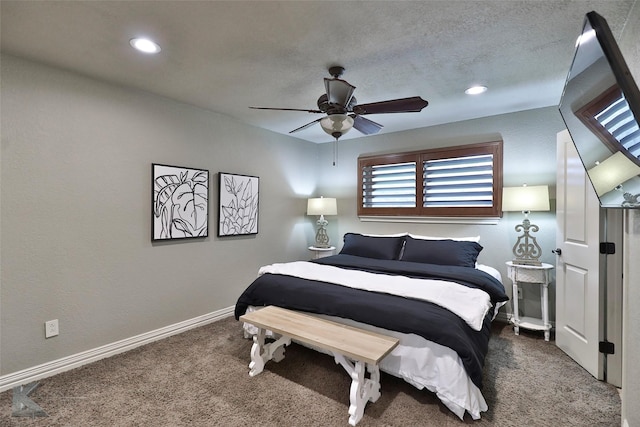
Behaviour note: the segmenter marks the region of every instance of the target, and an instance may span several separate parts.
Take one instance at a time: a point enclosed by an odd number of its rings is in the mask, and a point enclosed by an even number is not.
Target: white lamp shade
[[[611,191],[619,185],[636,176],[640,175],[640,168],[630,160],[621,152],[617,152],[589,170],[588,174],[594,186],[594,189],[599,197]]]
[[[307,205],[307,215],[313,215],[317,216],[322,215],[337,215],[337,204],[335,198],[327,198],[321,197],[319,198],[309,198]]]
[[[502,211],[546,211],[550,210],[548,186],[524,186],[520,187],[503,187]]]
[[[326,133],[335,137],[335,133],[343,135],[349,131],[353,126],[354,120],[349,116],[345,114],[332,114],[320,120],[320,124],[322,128]]]

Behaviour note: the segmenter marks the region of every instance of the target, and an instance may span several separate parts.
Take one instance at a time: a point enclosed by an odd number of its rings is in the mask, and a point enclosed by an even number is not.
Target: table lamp
[[[543,264],[539,261],[542,251],[535,238],[529,233],[539,231],[539,226],[530,223],[528,216],[530,211],[546,211],[550,210],[548,186],[527,186],[526,184],[521,187],[507,187],[503,188],[502,211],[522,211],[524,215],[524,219],[522,223],[515,226],[515,231],[524,233],[518,237],[513,249],[514,257],[513,264],[541,266],[539,265]]]
[[[326,230],[328,223],[324,218],[325,215],[337,215],[337,204],[335,198],[327,198],[321,197],[319,198],[309,198],[307,205],[307,215],[319,215],[320,217],[317,222],[318,228],[316,234],[314,246],[320,248],[326,248],[330,247],[330,240]]]

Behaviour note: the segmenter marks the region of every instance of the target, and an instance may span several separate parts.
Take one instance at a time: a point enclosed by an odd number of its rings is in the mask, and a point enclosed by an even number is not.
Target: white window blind
[[[636,158],[640,158],[640,131],[626,100],[623,96],[620,96],[604,110],[595,116],[596,120],[624,147]]]
[[[362,198],[363,202],[363,207],[369,208],[412,207],[416,207],[416,162],[407,162],[403,163],[399,163],[367,166],[362,168],[363,178]]]
[[[494,181],[493,170],[493,154],[481,155],[423,161],[423,207],[491,207],[494,201],[493,186]]]

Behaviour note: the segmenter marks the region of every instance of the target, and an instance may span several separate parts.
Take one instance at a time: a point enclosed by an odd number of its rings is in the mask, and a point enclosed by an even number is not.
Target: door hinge
[[[600,342],[599,343],[599,351],[600,353],[609,354],[615,354],[615,344],[607,341],[602,341]]]
[[[615,254],[615,243],[611,242],[600,242],[600,254],[604,254],[609,255]]]

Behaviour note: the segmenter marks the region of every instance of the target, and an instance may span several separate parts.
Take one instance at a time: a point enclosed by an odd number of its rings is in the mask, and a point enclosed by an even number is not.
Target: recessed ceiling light
[[[160,52],[161,50],[160,46],[151,40],[146,38],[134,38],[130,40],[130,45],[134,48],[144,53],[154,54]]]
[[[465,93],[469,95],[475,95],[483,93],[487,91],[487,87],[485,86],[474,86],[465,90]]]

